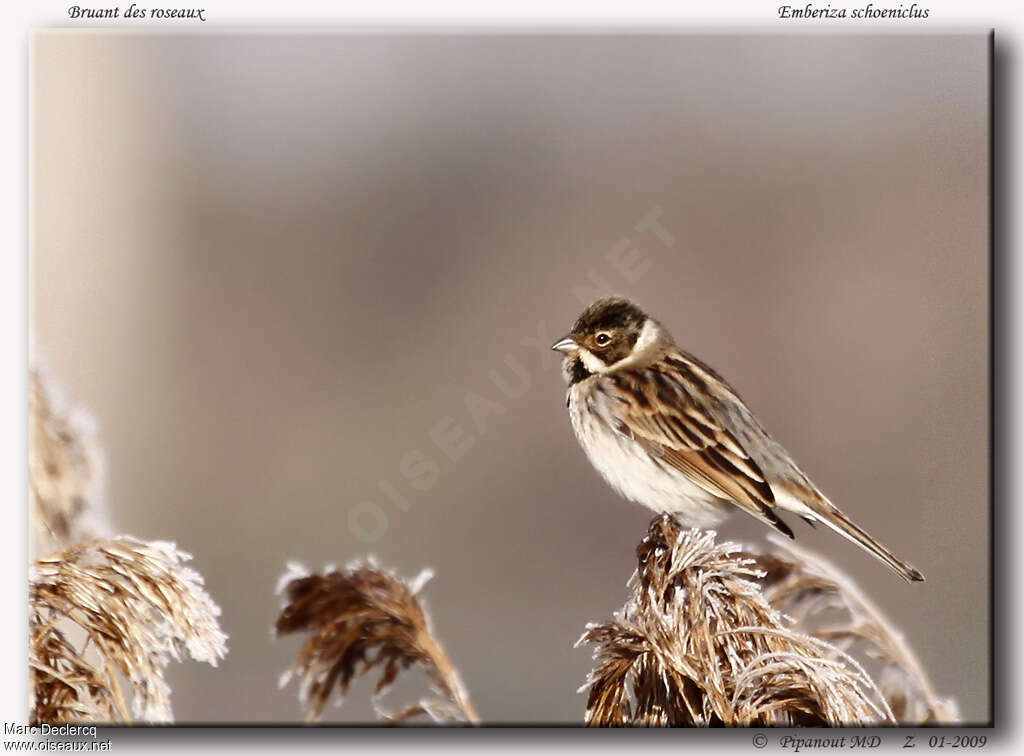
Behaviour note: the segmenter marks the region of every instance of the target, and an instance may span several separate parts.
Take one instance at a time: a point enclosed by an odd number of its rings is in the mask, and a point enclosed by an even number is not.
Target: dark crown
[[[572,330],[573,334],[592,333],[597,330],[616,329],[622,328],[639,330],[648,317],[640,309],[626,299],[619,297],[610,297],[597,300],[585,309],[576,322]]]

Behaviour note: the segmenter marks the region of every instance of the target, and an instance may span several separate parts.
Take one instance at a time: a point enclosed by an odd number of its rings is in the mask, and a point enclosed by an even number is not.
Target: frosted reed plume
[[[37,553],[45,553],[83,541],[111,535],[105,512],[103,458],[97,440],[95,424],[89,415],[79,408],[71,407],[56,384],[42,367],[32,366],[29,376],[29,484],[33,530],[33,547]]]
[[[769,536],[776,550],[775,554],[755,557],[764,574],[762,581],[767,601],[815,636],[849,652],[856,649],[880,664],[879,687],[896,720],[901,723],[926,724],[955,724],[960,717],[955,701],[937,696],[917,658],[901,634],[850,579],[821,557],[787,540]]]
[[[275,624],[277,636],[305,632],[307,636],[294,666],[281,681],[285,685],[293,674],[299,678],[300,699],[305,704],[308,722],[316,721],[335,690],[343,698],[355,679],[379,668],[380,676],[374,688],[374,704],[380,718],[394,724],[425,714],[438,723],[466,722],[475,724],[480,721],[455,668],[434,635],[418,593],[431,574],[426,570],[409,583],[369,561],[356,564],[343,571],[334,570],[312,575],[293,564],[281,579],[278,592],[285,595],[285,603]],[[438,698],[425,698],[393,715],[382,710],[380,700],[402,670],[417,664],[429,678]]]
[[[180,661],[187,652],[193,659],[215,665],[226,653],[226,637],[217,624],[218,608],[204,590],[201,575],[183,565],[192,557],[165,542],[146,543],[126,536],[72,547],[35,562],[30,575],[31,668],[33,679],[33,710],[36,721],[75,721],[79,718],[101,715],[103,721],[128,722],[139,718],[149,722],[172,722],[170,691],[164,679],[164,669],[171,659]],[[120,685],[120,676],[129,682],[131,707]],[[101,658],[95,665],[86,660],[91,647]],[[85,636],[79,647],[68,638],[75,632]]]
[[[590,625],[578,643],[593,643],[596,666],[583,689],[589,693],[585,721],[591,726],[842,726],[949,721],[956,709],[935,697],[909,649],[849,580],[807,552],[790,549],[788,558],[744,552],[734,543],[716,544],[714,532],[681,529],[670,517],[656,518],[637,550],[638,567],[630,581],[630,598],[610,623]],[[855,639],[867,642],[885,658],[890,671],[879,688],[858,661],[845,651]],[[813,632],[806,625],[827,609],[846,609],[847,622]]]
[[[81,411],[70,408],[52,381],[35,367],[30,371],[29,420],[29,476],[35,548],[48,555],[29,564],[30,676],[30,720],[34,723],[89,722],[99,723],[170,722],[173,716],[164,670],[169,662],[186,656],[215,665],[226,654],[226,638],[216,619],[220,611],[204,589],[201,575],[184,565],[192,556],[163,541],[147,542],[126,536],[109,537],[110,529],[103,507],[102,458],[92,425]]]

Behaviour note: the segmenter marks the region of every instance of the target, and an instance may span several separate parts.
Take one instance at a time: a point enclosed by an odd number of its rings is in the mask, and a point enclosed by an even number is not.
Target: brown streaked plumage
[[[596,301],[582,313],[569,335],[552,347],[564,353],[563,372],[569,386],[567,400],[574,431],[595,468],[623,495],[656,511],[667,512],[686,524],[703,526],[717,523],[736,506],[792,538],[793,532],[779,516],[781,510],[795,513],[811,524],[822,522],[868,551],[910,582],[925,579],[919,571],[899,559],[837,509],[795,464],[787,452],[764,429],[734,389],[723,378],[697,358],[676,346],[666,329],[626,299],[610,298]]]

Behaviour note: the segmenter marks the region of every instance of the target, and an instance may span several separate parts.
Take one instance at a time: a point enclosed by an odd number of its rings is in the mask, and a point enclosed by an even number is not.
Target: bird
[[[899,558],[839,510],[800,469],[785,448],[770,436],[736,390],[712,368],[677,345],[665,327],[624,297],[607,297],[595,301],[581,313],[569,333],[550,347],[563,354],[562,370],[567,386],[566,402],[575,435],[593,466],[620,495],[690,527],[713,528],[739,508],[792,539],[794,533],[779,515],[783,512],[795,514],[813,526],[820,522],[867,551],[909,582],[925,580],[922,572]]]

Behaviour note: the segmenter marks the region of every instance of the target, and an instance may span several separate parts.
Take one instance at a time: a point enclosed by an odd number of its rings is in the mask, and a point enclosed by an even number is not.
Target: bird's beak
[[[565,353],[571,352],[579,348],[577,343],[573,340],[571,336],[567,336],[552,345],[551,349]]]

